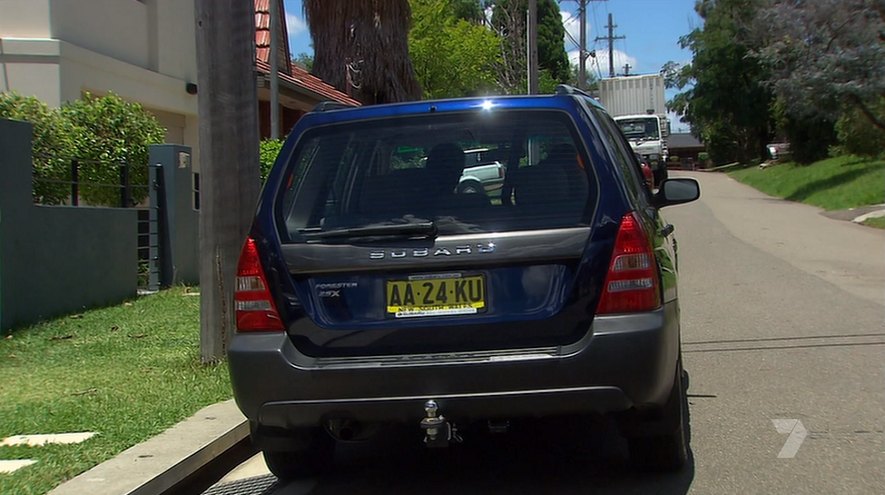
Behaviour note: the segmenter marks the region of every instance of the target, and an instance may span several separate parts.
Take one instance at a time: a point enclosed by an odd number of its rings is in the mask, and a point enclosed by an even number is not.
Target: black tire
[[[674,383],[669,399],[662,412],[663,416],[657,421],[664,425],[668,425],[671,431],[667,433],[635,436],[628,438],[628,444],[631,463],[639,469],[653,471],[676,471],[683,467],[688,459],[689,450],[688,407],[686,388],[688,376],[684,373],[680,362],[677,367]]]
[[[263,450],[263,456],[269,471],[282,481],[290,481],[312,477],[323,473],[331,467],[334,457],[334,452],[336,443],[334,439],[321,429],[317,428],[303,432],[305,444],[301,449],[283,451]]]
[[[476,194],[484,192],[484,189],[480,182],[472,181],[467,181],[462,183],[458,185],[457,192],[460,194]]]

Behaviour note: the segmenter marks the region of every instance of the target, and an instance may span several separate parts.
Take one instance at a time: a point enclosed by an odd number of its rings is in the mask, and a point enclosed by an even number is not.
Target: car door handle
[[[664,237],[666,237],[673,233],[675,229],[673,225],[671,224],[667,224],[667,225],[662,228],[661,227],[660,234]]]

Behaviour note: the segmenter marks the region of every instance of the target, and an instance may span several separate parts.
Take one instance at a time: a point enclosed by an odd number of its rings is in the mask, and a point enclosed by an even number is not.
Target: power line
[[[597,70],[598,78],[601,80],[603,77],[600,64],[598,58],[594,58],[593,62],[594,62],[595,65]]]
[[[564,22],[563,20],[563,26],[565,30],[566,37],[580,50],[580,44],[571,34],[565,26],[576,19],[575,14],[571,14]]]
[[[610,77],[615,77],[614,62],[614,41],[618,39],[625,39],[625,36],[614,36],[614,28],[618,26],[613,23],[613,17],[610,12],[608,15],[608,25],[604,27],[608,28],[608,36],[604,37],[596,37],[596,41],[604,40],[608,40],[609,56],[609,71]]]
[[[586,32],[586,8],[588,3],[608,0],[575,0],[578,4],[578,13],[580,21],[578,46],[579,50],[578,65],[578,87],[582,89],[586,88],[586,61],[587,57],[593,55],[595,58],[595,51],[588,51],[587,47]],[[567,36],[574,42],[574,38],[566,31]]]

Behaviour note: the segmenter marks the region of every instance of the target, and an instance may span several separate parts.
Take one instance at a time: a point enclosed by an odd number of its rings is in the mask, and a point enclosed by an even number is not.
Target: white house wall
[[[52,38],[62,40],[85,49],[143,68],[150,68],[149,57],[150,50],[148,32],[151,27],[147,3],[136,0],[50,0],[50,9]]]
[[[50,21],[50,0],[0,0],[0,36],[15,38],[51,38]]]
[[[138,102],[155,113],[170,130],[167,137],[194,149],[193,164],[198,171],[198,141],[197,96],[186,93],[186,85],[197,81],[197,73],[193,1],[176,0],[0,0],[0,91],[14,90],[26,95],[34,95],[53,107],[80,98],[85,91],[97,94],[115,93],[128,100]]]
[[[59,43],[54,40],[0,38],[0,91],[9,91],[14,90],[27,96],[34,96],[53,107],[59,106],[63,100],[60,93],[60,65],[61,56]]]
[[[100,93],[112,91],[126,99],[140,102],[143,106],[180,113],[197,114],[197,97],[186,92],[186,81],[161,74],[116,60],[61,41],[61,95],[64,102],[79,98],[84,90]]]

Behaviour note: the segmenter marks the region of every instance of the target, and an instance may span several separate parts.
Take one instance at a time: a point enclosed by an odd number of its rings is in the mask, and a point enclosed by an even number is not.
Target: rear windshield
[[[320,238],[327,232],[415,223],[432,224],[436,235],[500,232],[583,226],[588,224],[596,199],[592,168],[575,135],[574,125],[567,113],[554,111],[497,111],[403,117],[327,126],[304,133],[292,156],[277,205],[278,218],[291,243]]]

